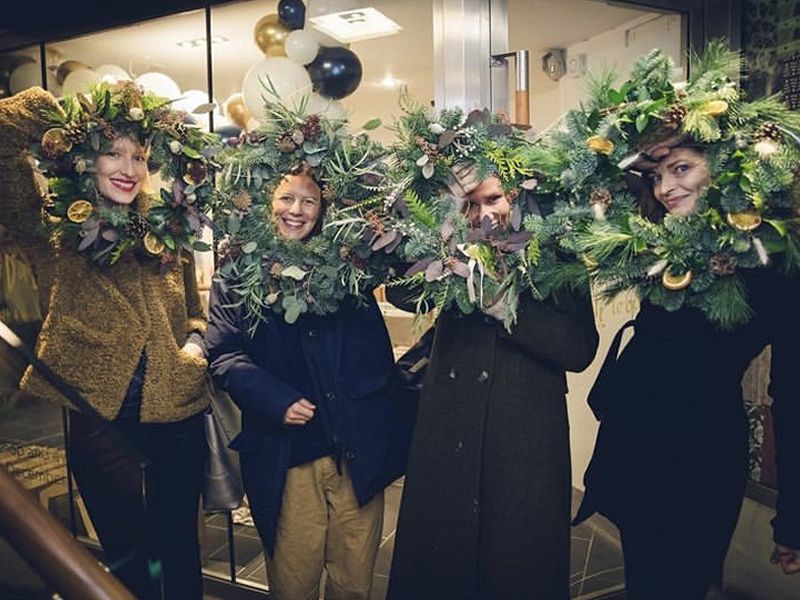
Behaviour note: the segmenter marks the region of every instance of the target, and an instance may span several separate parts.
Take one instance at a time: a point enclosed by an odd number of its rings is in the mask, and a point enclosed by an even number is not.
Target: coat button
[[[455,367],[451,367],[449,371],[448,376],[450,379],[455,380],[457,376],[456,372],[454,368]]]
[[[332,402],[337,399],[335,393],[331,392],[327,392],[325,395],[326,399],[330,402]]]
[[[344,455],[347,460],[351,460],[355,459],[356,455],[355,451],[351,449],[349,449],[344,452]]]
[[[312,337],[317,337],[318,333],[317,330],[313,329],[312,329],[308,331],[308,336],[314,338]]]
[[[484,370],[485,371],[481,371],[476,380],[480,383],[485,383],[489,378],[489,374],[488,372]]]

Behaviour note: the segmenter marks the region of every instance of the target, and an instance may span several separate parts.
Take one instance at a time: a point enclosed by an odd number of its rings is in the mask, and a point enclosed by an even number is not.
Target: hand
[[[776,544],[770,560],[774,564],[779,564],[785,574],[789,575],[793,574],[800,573],[800,550],[788,547],[780,544]]]
[[[287,408],[284,417],[284,425],[305,425],[310,419],[314,417],[316,407],[312,403],[305,399],[300,399]]]
[[[186,342],[181,350],[186,353],[193,357],[201,359],[205,359],[204,353],[201,347],[196,344],[192,342]]]
[[[669,155],[673,148],[686,141],[688,138],[684,133],[677,133],[661,141],[642,150],[639,157],[634,163],[632,167],[640,171],[645,171],[653,169],[658,163],[662,159]]]
[[[449,176],[447,179],[447,184],[452,194],[458,198],[463,198],[480,185],[480,182],[477,175],[477,169],[474,163],[470,162],[468,163],[460,163],[453,165],[450,169]]]

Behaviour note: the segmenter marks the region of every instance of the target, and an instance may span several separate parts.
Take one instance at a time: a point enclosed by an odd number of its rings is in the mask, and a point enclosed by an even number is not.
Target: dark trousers
[[[202,599],[202,579],[197,526],[199,502],[202,487],[207,449],[201,413],[175,423],[140,424],[137,416],[117,419],[113,424],[153,462],[147,469],[147,503],[143,503],[141,470],[115,443],[83,414],[70,411],[69,459],[79,490],[102,544],[106,563],[137,598]]]
[[[646,461],[627,494],[634,500],[616,522],[620,532],[625,565],[626,592],[629,600],[656,599],[703,600],[711,586],[721,584],[725,558],[736,526],[744,493],[747,474],[747,425],[743,411],[737,410],[732,414],[705,416],[699,413],[695,417],[697,428],[688,424],[663,435],[675,435],[672,444],[652,432],[651,439],[662,442],[657,447],[641,448]]]

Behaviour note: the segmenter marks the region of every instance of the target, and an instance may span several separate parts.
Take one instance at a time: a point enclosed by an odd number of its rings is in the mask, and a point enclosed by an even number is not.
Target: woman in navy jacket
[[[373,298],[364,306],[348,298],[336,313],[324,316],[304,314],[293,324],[286,324],[281,315],[269,314],[250,338],[248,317],[219,281],[212,290],[207,341],[211,374],[218,385],[227,391],[242,410],[242,432],[230,446],[239,451],[244,484],[253,516],[267,554],[267,568],[273,598],[316,597],[323,568],[327,573],[326,597],[368,598],[382,528],[384,488],[404,472],[413,416],[392,394],[394,366],[390,340],[380,310]],[[285,238],[302,240],[312,235],[323,211],[317,184],[306,174],[286,176],[274,195],[273,208],[275,227]]]

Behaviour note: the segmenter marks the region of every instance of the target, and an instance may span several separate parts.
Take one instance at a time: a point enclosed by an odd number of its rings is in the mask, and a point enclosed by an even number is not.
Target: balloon
[[[303,29],[305,18],[305,6],[301,0],[280,0],[278,4],[278,14],[281,22],[291,30]]]
[[[209,105],[209,101],[207,92],[200,90],[194,89],[183,92],[182,97],[171,105],[176,109],[190,114],[196,124],[208,132],[210,126],[209,111],[197,113],[192,112],[198,107],[202,105]]]
[[[346,111],[341,103],[330,98],[326,98],[315,92],[309,96],[305,114],[321,114],[326,116],[332,120],[345,120],[347,117]]]
[[[301,65],[305,65],[313,61],[317,55],[319,48],[319,44],[315,35],[309,31],[304,29],[293,31],[287,36],[284,47],[288,58],[293,61]]]
[[[121,80],[131,80],[130,74],[123,68],[117,65],[111,64],[104,64],[95,68],[94,70],[98,75],[102,81],[106,81],[110,83],[114,83]]]
[[[27,62],[18,66],[10,73],[9,82],[9,87],[12,94],[15,94],[31,87],[42,85],[42,77],[41,68],[39,64],[35,62]]]
[[[288,106],[297,107],[303,95],[310,94],[312,85],[309,74],[304,67],[284,57],[270,57],[252,66],[245,75],[242,91],[245,104],[255,118],[265,123],[267,119],[264,107],[264,99],[281,102]],[[270,88],[274,88],[274,94]]]
[[[243,97],[241,93],[238,93],[231,95],[225,104],[225,110],[232,123],[241,129],[245,129],[248,121],[252,116],[244,101]]]
[[[321,47],[315,60],[306,67],[314,87],[321,95],[329,98],[340,99],[349,95],[358,87],[362,77],[362,66],[360,60],[351,50],[344,48],[331,48]]]
[[[256,44],[266,56],[285,56],[284,45],[285,41],[291,30],[282,23],[276,13],[272,13],[264,16],[257,22],[254,28],[254,39]]]
[[[238,137],[242,130],[238,127],[233,125],[228,125],[224,126],[215,128],[215,132],[223,139],[234,138]]]
[[[68,75],[77,70],[89,70],[90,68],[88,65],[82,62],[74,60],[67,60],[59,64],[56,73],[56,80],[59,85],[63,85]]]
[[[177,83],[168,76],[159,72],[147,72],[136,78],[135,82],[142,86],[146,91],[167,99],[172,100],[179,98],[181,95],[181,90]]]
[[[100,81],[99,76],[93,71],[87,68],[78,68],[67,74],[62,84],[62,96],[68,96],[87,92]]]

